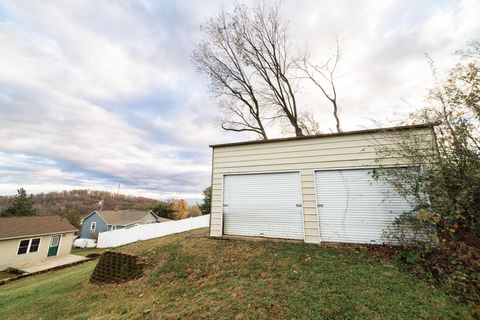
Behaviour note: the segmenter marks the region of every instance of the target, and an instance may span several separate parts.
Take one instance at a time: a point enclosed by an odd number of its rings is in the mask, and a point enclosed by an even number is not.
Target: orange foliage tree
[[[174,210],[176,217],[177,221],[179,219],[184,219],[189,217],[189,215],[190,209],[187,201],[182,199],[175,199],[173,200],[172,201],[172,209]]]

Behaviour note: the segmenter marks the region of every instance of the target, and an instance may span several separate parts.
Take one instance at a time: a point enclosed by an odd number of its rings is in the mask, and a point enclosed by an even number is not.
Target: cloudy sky
[[[253,137],[225,133],[215,126],[216,104],[207,91],[206,80],[196,73],[190,62],[191,51],[201,38],[200,25],[221,7],[232,8],[232,2],[216,0],[188,1],[43,1],[0,1],[0,194],[13,194],[21,185],[32,193],[78,188],[115,191],[117,183],[121,183],[121,192],[163,199],[168,197],[199,198],[203,188],[209,185],[211,153],[208,144],[249,139]],[[425,57],[426,52],[432,57],[440,71],[444,71],[457,60],[452,54],[480,34],[480,0],[449,1],[422,0],[362,1],[284,0],[283,12],[290,25],[291,50],[299,50],[307,45],[319,61],[331,55],[335,34],[339,37],[343,54],[337,79],[342,122],[345,130],[372,127],[372,119],[387,123],[398,112],[404,112],[421,105],[427,89],[434,82]],[[329,132],[334,126],[328,105],[314,88],[306,86],[299,92],[302,108],[314,112],[324,132]]]

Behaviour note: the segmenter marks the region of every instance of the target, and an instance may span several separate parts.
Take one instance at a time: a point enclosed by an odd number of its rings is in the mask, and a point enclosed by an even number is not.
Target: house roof
[[[147,215],[151,214],[158,219],[151,211],[129,210],[120,210],[116,211],[112,210],[107,210],[103,211],[93,211],[100,215],[107,224],[116,225],[128,225],[139,221],[143,219]]]
[[[244,145],[265,143],[286,141],[310,139],[328,137],[343,136],[357,134],[368,134],[382,132],[402,131],[406,130],[428,128],[432,128],[440,123],[426,123],[424,124],[420,124],[401,126],[371,129],[351,131],[313,135],[296,137],[278,138],[274,139],[262,140],[247,141],[230,143],[209,145],[211,148],[224,147],[231,146]]]
[[[65,219],[59,216],[53,215],[55,216],[36,216],[14,217],[0,217],[0,239],[18,238],[25,237],[59,233],[74,232],[79,230],[72,225]]]

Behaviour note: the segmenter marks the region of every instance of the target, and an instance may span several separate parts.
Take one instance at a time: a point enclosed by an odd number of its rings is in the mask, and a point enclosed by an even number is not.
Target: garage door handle
[[[223,207],[228,207],[228,204],[223,204]]]
[[[318,204],[317,207],[323,207],[323,204]]]
[[[302,204],[296,204],[296,207],[302,207]]]

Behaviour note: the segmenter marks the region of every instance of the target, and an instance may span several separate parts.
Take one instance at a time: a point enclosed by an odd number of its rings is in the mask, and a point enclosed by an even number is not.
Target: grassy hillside
[[[264,242],[214,240],[198,236],[198,231],[132,244],[118,250],[148,256],[148,267],[143,278],[125,284],[97,286],[89,284],[88,279],[96,262],[92,262],[62,270],[25,279],[0,287],[0,319],[55,319],[59,318],[78,319],[163,319],[167,318],[210,319],[435,319],[475,319],[474,311],[437,288],[432,287],[404,272],[387,260],[380,260],[361,250],[325,248],[314,245]]]

